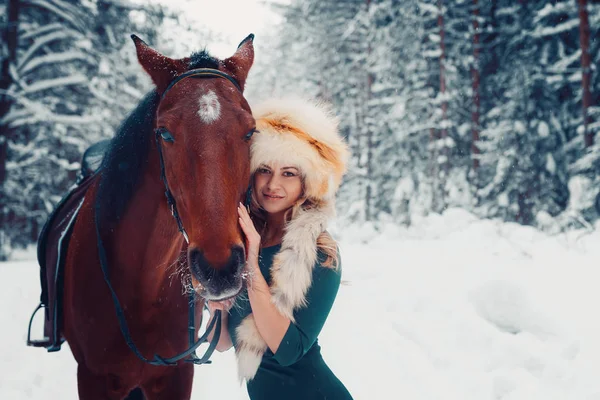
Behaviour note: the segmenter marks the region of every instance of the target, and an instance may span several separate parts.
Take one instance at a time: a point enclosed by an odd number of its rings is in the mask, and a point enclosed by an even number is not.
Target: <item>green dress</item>
[[[331,309],[339,287],[341,278],[341,266],[336,270],[320,266],[323,257],[319,257],[318,263],[313,270],[312,283],[307,293],[308,306],[294,312],[295,323],[291,323],[275,355],[267,348],[255,377],[246,384],[251,400],[305,400],[309,399],[314,400],[342,400],[353,399],[345,387],[329,368],[322,358],[317,338]],[[235,305],[230,311],[228,327],[234,346],[238,345],[235,328],[252,312],[247,294],[239,297]],[[259,264],[260,269],[267,282],[271,282],[270,269],[274,256],[280,250],[281,244],[261,249]]]

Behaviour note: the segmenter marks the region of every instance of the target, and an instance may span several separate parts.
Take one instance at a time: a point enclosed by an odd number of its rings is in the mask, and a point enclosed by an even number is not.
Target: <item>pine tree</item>
[[[21,6],[17,22],[19,35],[16,44],[16,57],[2,60],[8,62],[11,81],[5,90],[11,101],[0,121],[3,135],[9,134],[6,146],[6,175],[0,186],[2,205],[0,236],[8,237],[14,246],[24,246],[36,240],[40,229],[48,214],[75,179],[81,155],[89,144],[111,135],[115,126],[129,108],[135,104],[149,85],[149,81],[139,80],[139,68],[133,57],[125,58],[120,54],[129,35],[147,24],[148,28],[140,30],[150,38],[164,16],[158,8],[142,9],[127,2],[111,1],[84,2],[55,0],[31,3],[11,0]],[[137,25],[131,13],[146,13],[146,24]],[[128,54],[134,54],[130,47]]]
[[[600,82],[596,69],[600,62],[600,41],[585,41],[588,26],[590,39],[598,36],[599,4],[568,0],[546,1],[472,0],[359,0],[331,1],[297,0],[281,8],[286,18],[278,50],[260,73],[270,78],[268,95],[295,92],[323,98],[333,103],[353,153],[348,174],[339,193],[340,214],[349,222],[392,221],[409,224],[413,215],[444,211],[445,207],[462,206],[486,217],[496,217],[525,224],[538,224],[561,213],[569,202],[569,177],[587,175],[592,196],[600,169],[600,146],[588,144],[600,127],[598,101]],[[598,217],[589,213],[584,217],[590,220]]]

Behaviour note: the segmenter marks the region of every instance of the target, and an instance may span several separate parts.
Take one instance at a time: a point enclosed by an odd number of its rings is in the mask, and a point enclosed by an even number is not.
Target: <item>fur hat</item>
[[[253,136],[251,148],[251,173],[255,172],[261,164],[269,165],[275,162],[294,165],[299,168],[305,182],[305,195],[312,200],[333,199],[345,172],[349,153],[347,146],[338,133],[338,120],[324,103],[295,99],[277,99],[268,101],[254,108],[253,113],[256,119],[258,132]]]
[[[270,288],[273,303],[282,315],[294,322],[294,311],[306,305],[306,294],[312,282],[312,273],[317,260],[317,239],[326,230],[328,221],[335,215],[334,196],[344,174],[349,152],[337,129],[338,121],[324,104],[294,99],[290,100],[271,100],[253,109],[259,132],[253,136],[251,147],[251,173],[255,172],[261,164],[269,165],[274,162],[293,165],[299,168],[304,180],[306,198],[317,200],[314,207],[300,208],[294,218],[286,224],[280,250],[274,257],[270,270],[272,278]],[[252,314],[244,318],[236,330],[237,341],[236,355],[240,380],[251,380],[257,371],[267,346],[257,328]]]

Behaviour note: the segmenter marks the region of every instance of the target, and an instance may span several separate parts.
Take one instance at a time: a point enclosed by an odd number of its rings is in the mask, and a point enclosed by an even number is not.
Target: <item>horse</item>
[[[229,59],[217,59],[204,50],[182,59],[172,59],[156,51],[133,34],[138,62],[156,85],[121,124],[110,144],[97,176],[87,192],[74,225],[64,268],[62,333],[77,363],[78,394],[81,399],[124,399],[131,391],[142,392],[146,399],[190,399],[195,365],[181,361],[161,364],[147,362],[155,353],[165,357],[184,351],[192,334],[197,337],[205,299],[219,301],[236,296],[242,289],[245,258],[244,238],[238,224],[237,204],[248,196],[250,138],[255,129],[255,121],[242,91],[254,58],[253,35],[248,35]],[[196,323],[189,329],[189,291],[199,294],[194,314]],[[121,323],[129,327],[124,332]]]

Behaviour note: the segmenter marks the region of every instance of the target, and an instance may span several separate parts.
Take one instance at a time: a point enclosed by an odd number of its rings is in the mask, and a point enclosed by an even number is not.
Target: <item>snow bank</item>
[[[575,232],[552,237],[529,227],[478,219],[465,211],[453,209],[444,214],[425,217],[409,229],[392,225],[376,228],[372,226],[351,227],[338,234],[342,255],[344,284],[320,340],[325,360],[357,399],[430,399],[583,400],[600,399],[600,319],[597,309],[600,299],[597,286],[600,281],[600,232],[587,233]],[[0,323],[3,327],[4,340],[0,344],[0,399],[76,399],[76,367],[67,347],[59,353],[48,354],[43,350],[24,347],[27,320],[39,296],[36,264],[32,252],[18,260],[0,264],[0,278],[4,285],[1,295]],[[248,399],[244,389],[237,385],[234,354],[215,354],[213,365],[197,367],[193,398]]]

